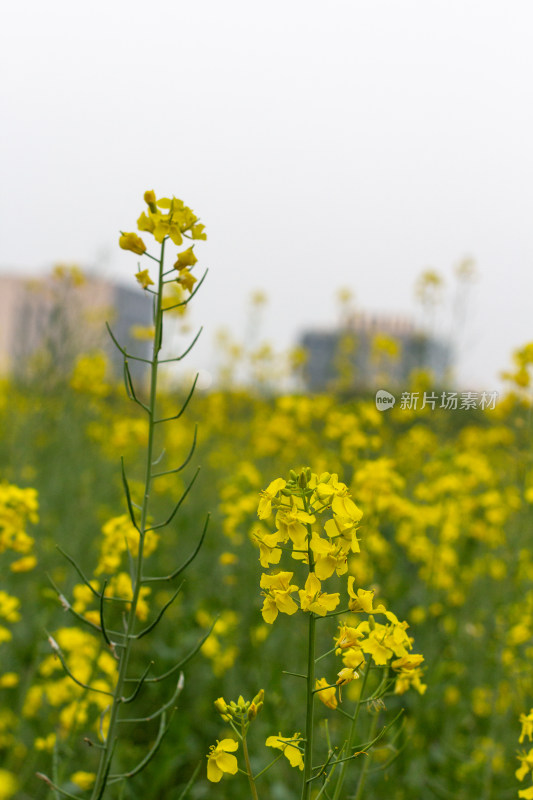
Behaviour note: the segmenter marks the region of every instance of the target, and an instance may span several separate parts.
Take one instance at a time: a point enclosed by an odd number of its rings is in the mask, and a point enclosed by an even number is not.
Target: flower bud
[[[156,213],[157,212],[155,191],[151,190],[144,193],[144,199],[152,213]]]
[[[128,233],[123,233],[119,239],[119,246],[123,249],[130,250],[139,255],[142,255],[146,250],[146,246],[140,237],[138,237],[133,231]]]
[[[252,702],[256,705],[263,702],[264,697],[264,693],[265,694],[263,689],[261,689],[256,695],[253,699]]]
[[[221,697],[214,701],[214,705],[217,711],[221,714],[228,714],[229,708],[227,704],[224,699]]]
[[[196,264],[198,260],[195,255],[192,247],[179,253],[177,260],[174,265],[174,269],[181,270],[185,268],[192,267]]]
[[[354,680],[359,678],[360,676],[356,669],[345,667],[338,672],[338,679],[336,682],[337,685],[344,685]]]
[[[257,708],[254,702],[252,702],[248,708],[247,717],[249,721],[253,721],[257,715]]]

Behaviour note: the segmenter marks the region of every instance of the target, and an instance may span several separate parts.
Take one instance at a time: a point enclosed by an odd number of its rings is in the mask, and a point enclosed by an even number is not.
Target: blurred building
[[[103,350],[108,356],[116,374],[121,376],[123,369],[122,356],[111,340],[105,324],[109,323],[117,340],[130,352],[144,358],[149,357],[148,342],[136,340],[133,334],[135,326],[149,326],[152,321],[152,305],[149,297],[141,289],[131,288],[89,276],[83,276],[75,269],[59,268],[50,276],[34,279],[3,275],[0,297],[0,374],[22,374],[34,364],[48,364],[58,374],[69,372],[80,353]],[[146,365],[130,361],[131,373],[142,377]]]
[[[306,354],[304,377],[307,389],[314,392],[335,388],[345,390],[374,390],[382,388],[407,386],[410,374],[415,370],[425,369],[431,371],[435,385],[442,384],[452,364],[452,350],[450,344],[416,328],[410,320],[399,316],[358,313],[352,315],[341,328],[305,331],[298,342]]]

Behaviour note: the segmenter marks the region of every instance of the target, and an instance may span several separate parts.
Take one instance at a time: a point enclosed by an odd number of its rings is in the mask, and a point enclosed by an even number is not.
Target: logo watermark
[[[429,392],[402,392],[400,396],[399,408],[403,410],[421,410],[425,408],[435,409],[440,408],[447,410],[471,410],[475,409],[486,410],[494,410],[499,395],[497,391],[487,392],[474,392],[470,391],[460,392],[442,391],[437,393],[433,391]],[[391,409],[396,404],[396,397],[386,390],[381,389],[376,392],[375,400],[377,410],[384,411]]]
[[[385,390],[379,390],[376,394],[376,407],[381,411],[385,411],[393,407],[397,399],[389,392]]]

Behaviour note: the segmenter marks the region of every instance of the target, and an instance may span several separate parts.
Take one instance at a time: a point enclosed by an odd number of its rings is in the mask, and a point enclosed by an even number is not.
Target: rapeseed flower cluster
[[[189,207],[176,197],[157,199],[155,193],[150,190],[143,195],[148,211],[143,211],[137,221],[138,230],[152,235],[156,242],[162,244],[168,238],[178,247],[182,245],[184,238],[192,240],[206,240],[205,226],[199,222],[198,218]],[[177,271],[176,281],[184,289],[191,292],[197,280],[190,271],[197,262],[193,246],[179,252],[173,268]],[[142,256],[146,251],[146,243],[134,232],[122,233],[119,239],[119,247]],[[149,273],[149,268],[137,271],[136,277],[138,282],[145,290],[155,285]]]
[[[279,570],[261,576],[260,583],[264,596],[262,615],[265,622],[272,624],[280,612],[290,616],[299,610],[323,617],[336,609],[340,602],[340,592],[323,592],[322,583],[334,575],[341,576],[348,572],[348,555],[361,553],[357,531],[363,514],[353,501],[346,485],[339,481],[337,474],[326,472],[319,475],[306,468],[298,474],[292,470],[289,481],[279,478],[273,481],[261,493],[258,509],[258,517],[263,520],[275,515],[276,532],[269,534],[255,533],[254,539],[259,548],[261,565],[279,564],[283,550],[294,559],[308,565],[308,572],[303,589],[293,582],[294,572]],[[331,685],[323,678],[317,680],[317,693],[322,702],[331,708],[336,708],[335,685],[341,686],[358,677],[368,654],[377,667],[390,666],[397,675],[394,692],[402,695],[411,685],[423,694],[427,686],[421,682],[422,655],[411,653],[413,639],[405,632],[409,626],[381,604],[373,606],[374,591],[355,587],[355,578],[351,575],[347,578],[348,610],[354,614],[367,614],[368,618],[351,626],[343,624],[335,641],[338,653],[342,653],[344,667],[339,673],[338,680]],[[375,616],[385,616],[386,622],[377,621]]]
[[[292,471],[289,481],[279,478],[273,481],[261,493],[258,509],[259,520],[266,520],[275,511],[276,531],[270,534],[256,533],[254,539],[260,551],[260,562],[263,567],[280,563],[282,548],[290,552],[292,558],[308,565],[309,571],[303,589],[292,583],[294,572],[278,571],[272,574],[262,574],[260,582],[261,588],[265,589],[262,613],[264,621],[272,624],[279,612],[291,615],[299,609],[324,616],[338,606],[341,597],[338,592],[331,593],[323,592],[321,583],[335,573],[341,575],[347,572],[348,554],[359,552],[359,544],[356,533],[362,514],[350,497],[346,485],[339,481],[336,474],[323,473],[319,476],[308,469],[298,475]],[[323,525],[319,523],[317,518],[329,509],[332,515]]]
[[[265,691],[261,690],[251,701],[245,701],[242,695],[235,701],[226,702],[223,697],[219,697],[214,703],[215,708],[225,722],[229,724],[242,744],[247,773],[252,786],[254,782],[252,777],[246,740],[249,726],[256,718],[263,706],[264,696]],[[220,781],[224,773],[236,774],[238,770],[237,756],[231,755],[239,749],[239,742],[234,739],[225,738],[210,747],[207,757],[207,777],[209,781],[216,783]]]
[[[10,563],[10,571],[15,572],[24,572],[32,569],[36,563],[36,559],[33,554],[34,540],[26,531],[28,523],[34,524],[38,522],[38,505],[37,490],[30,488],[22,488],[5,482],[0,484],[0,555],[10,551],[19,557]]]
[[[518,780],[522,782],[528,774],[532,785],[528,788],[519,790],[518,797],[524,800],[533,800],[533,747],[527,751],[523,751],[517,755],[520,765],[515,773]],[[531,744],[533,737],[533,708],[528,714],[520,713],[519,721],[521,725],[521,732],[518,740],[521,745],[526,737]]]
[[[40,681],[30,687],[26,695],[22,714],[30,719],[53,710],[53,718],[57,720],[59,736],[65,739],[72,731],[81,729],[90,723],[99,737],[106,729],[105,711],[109,706],[109,700],[117,673],[117,662],[110,652],[103,650],[99,638],[88,632],[74,627],[59,628],[50,640],[53,652],[42,661],[38,669]],[[90,686],[94,691],[88,692],[84,686]],[[65,666],[76,680],[66,673]]]
[[[263,568],[275,567],[261,575],[260,582],[263,598],[261,613],[265,624],[272,625],[281,613],[291,617],[300,612],[308,616],[309,621],[307,674],[287,673],[305,679],[307,686],[305,734],[295,733],[288,737],[282,734],[267,736],[266,746],[281,750],[291,765],[303,772],[302,797],[310,798],[310,782],[319,776],[313,772],[313,703],[315,695],[331,711],[340,711],[352,720],[351,732],[339,752],[350,752],[361,699],[353,716],[340,709],[342,688],[363,676],[362,685],[366,687],[370,668],[381,669],[386,677],[363,701],[372,703],[380,710],[391,682],[386,676],[392,672],[395,694],[401,695],[413,686],[422,695],[427,687],[421,680],[423,656],[412,652],[413,640],[407,633],[408,624],[382,605],[374,603],[374,591],[356,587],[353,575],[349,575],[344,585],[347,608],[343,611],[338,633],[334,638],[334,651],[342,657],[342,665],[332,683],[324,677],[315,677],[315,666],[322,659],[315,656],[315,620],[335,613],[341,601],[341,591],[324,591],[323,584],[330,580],[339,581],[349,570],[348,559],[360,554],[360,541],[357,534],[363,514],[353,500],[346,484],[340,481],[337,474],[328,472],[315,473],[307,466],[298,472],[291,470],[288,479],[276,478],[260,493],[257,515],[264,525],[273,517],[276,530],[255,529],[252,538],[259,550],[259,560]],[[224,739],[211,747],[208,757],[208,779],[217,783],[225,772],[235,774],[238,770],[236,757],[231,755],[237,748],[237,743]],[[248,722],[255,716],[241,696],[238,703],[228,704],[220,697],[215,704],[224,721],[229,723],[242,740],[245,749]],[[329,758],[321,768],[327,776],[326,764],[332,769],[343,763],[337,782],[337,793],[342,790],[347,759],[334,757],[332,747],[329,743]],[[252,797],[256,798],[255,782],[245,750],[246,770],[252,791]],[[297,562],[293,571],[279,567],[283,556]],[[239,731],[234,722],[239,715],[242,724],[246,714],[246,726]],[[294,576],[307,566],[305,581]]]
[[[374,674],[387,669],[393,693],[423,692],[423,657],[415,652],[405,620],[424,637],[423,651],[432,669],[429,704],[414,695],[410,700],[419,722],[409,721],[410,744],[392,769],[399,785],[390,796],[419,795],[410,755],[439,790],[462,800],[490,793],[496,797],[508,787],[515,744],[509,718],[516,718],[532,691],[533,559],[528,539],[533,503],[528,393],[532,360],[529,346],[518,359],[513,380],[518,394],[501,400],[491,414],[434,416],[424,410],[378,413],[372,399],[340,400],[332,395],[261,397],[245,391],[214,391],[199,398],[198,406],[207,483],[216,493],[225,541],[219,548],[233,550],[231,559],[212,544],[213,580],[193,588],[192,607],[208,609],[195,619],[208,630],[218,604],[254,591],[257,583],[246,549],[252,536],[258,545],[264,574],[261,601],[270,622],[249,603],[240,604],[202,648],[207,660],[197,672],[203,696],[232,663],[241,663],[248,676],[257,669],[257,650],[269,633],[264,670],[288,666],[272,654],[287,653],[296,626],[313,615],[325,620],[335,613],[334,657],[324,663],[313,684],[321,712],[338,723],[338,712],[359,696],[367,663]],[[325,523],[334,522],[332,508],[305,510],[280,490],[261,497],[272,513],[254,521],[259,491],[289,463],[312,462],[318,478],[327,470],[343,476],[350,494],[365,514],[356,525],[357,552],[350,547],[344,560],[340,537],[326,534]],[[78,361],[74,402],[91,406],[83,434],[90,446],[97,442],[102,464],[122,453],[131,465],[147,439],[145,420],[120,405],[113,387],[91,392],[91,380],[106,380],[101,360]],[[16,466],[4,470],[7,478],[32,483],[41,463],[64,484],[67,467],[50,446],[54,427],[44,421],[41,398],[4,383],[0,387],[0,409],[17,408],[19,426],[4,425],[5,451]],[[1,556],[7,580],[0,603],[7,638],[27,625],[29,642],[39,637],[43,618],[27,619],[20,572],[35,563],[34,543],[24,552],[31,529],[26,522]],[[92,553],[102,572],[87,571],[91,586],[99,592],[107,580],[106,596],[131,597],[127,550],[136,543],[125,523],[114,522]],[[53,750],[52,715],[61,710],[43,692],[38,713],[24,718],[26,746],[36,731],[35,750]],[[0,677],[8,708],[23,688],[12,691],[29,654],[16,634],[2,649],[10,655],[9,671]],[[7,765],[23,763],[8,753],[23,753],[20,719],[0,712],[0,746],[8,751]],[[98,601],[86,583],[76,583],[70,593],[72,608],[90,622],[99,625]],[[291,743],[286,752],[304,760],[304,736],[290,733],[303,725],[269,725],[268,736],[282,728],[275,740]],[[519,763],[522,797],[532,793],[531,755],[526,732]],[[160,437],[168,453],[185,444],[191,429],[180,420]],[[159,503],[183,484],[170,475],[153,487]],[[94,508],[94,531],[109,517],[108,497]],[[165,566],[173,546],[171,541],[153,551],[155,564]],[[59,513],[49,505],[52,523],[38,545],[50,557],[49,534]],[[176,391],[161,400],[162,417],[175,413]],[[134,502],[141,500],[143,488],[133,467],[130,485]],[[95,727],[100,708],[94,703],[87,711],[87,727]],[[69,472],[79,472],[82,499],[88,474],[69,461]],[[33,684],[53,683],[61,677],[59,671],[48,676],[39,673]],[[173,280],[177,304],[191,293]],[[174,641],[161,636],[154,646],[168,652]],[[398,623],[391,618],[383,596],[393,601]],[[14,780],[22,780],[16,767],[0,774]],[[65,575],[50,569],[55,580],[62,582]],[[43,712],[48,731],[36,721]],[[74,502],[64,495],[62,509]],[[283,615],[292,617],[284,632]],[[240,748],[227,754],[242,758]]]

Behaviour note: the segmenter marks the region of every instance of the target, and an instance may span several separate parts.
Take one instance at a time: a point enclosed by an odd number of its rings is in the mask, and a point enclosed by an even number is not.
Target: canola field
[[[68,371],[51,376],[45,360],[26,375],[0,384],[0,562],[3,570],[0,594],[0,799],[109,798],[325,798],[497,800],[532,797],[533,673],[533,473],[529,384],[533,346],[516,353],[506,392],[491,409],[376,409],[375,397],[345,392],[317,395],[264,393],[232,387],[188,394],[190,387],[159,389],[157,426],[146,422],[149,389],[116,382],[102,352],[80,355]],[[150,508],[145,504],[147,447],[149,452]],[[421,373],[411,388],[424,392],[430,380]]]

